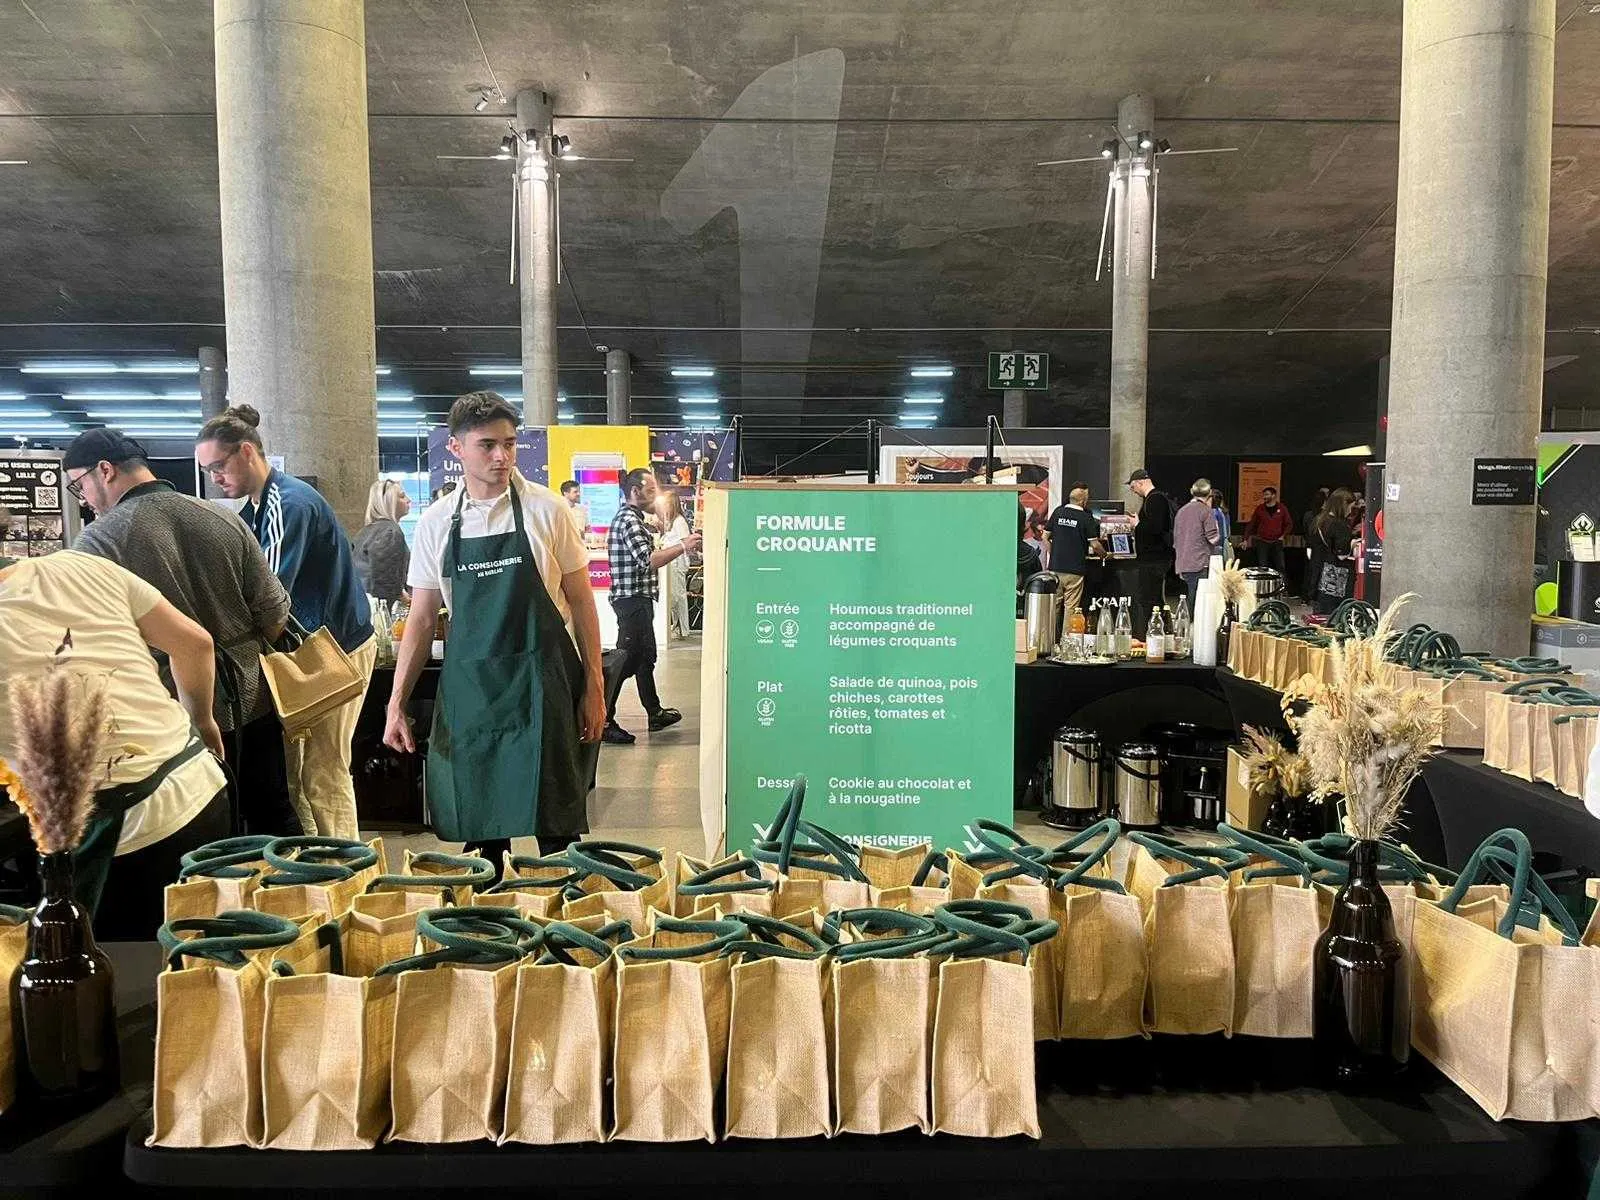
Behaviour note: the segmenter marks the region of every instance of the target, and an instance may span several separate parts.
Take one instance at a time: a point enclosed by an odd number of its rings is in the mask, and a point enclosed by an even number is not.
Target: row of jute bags
[[[1570,676],[1534,677],[1481,696],[1484,737],[1482,746],[1484,763],[1523,780],[1548,783],[1569,796],[1582,799],[1589,760],[1600,728],[1600,696],[1572,683]]]

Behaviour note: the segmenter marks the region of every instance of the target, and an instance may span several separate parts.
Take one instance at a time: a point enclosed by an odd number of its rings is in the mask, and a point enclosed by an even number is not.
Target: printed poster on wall
[[[1252,518],[1256,507],[1260,502],[1262,490],[1269,486],[1279,490],[1281,496],[1281,462],[1239,462],[1237,469],[1237,490],[1234,508],[1237,524],[1242,524]]]
[[[6,540],[0,543],[0,556],[16,558],[38,557],[63,549],[76,533],[76,524],[64,507],[65,490],[60,463],[62,454],[52,451],[0,451],[0,505],[10,512],[10,529]]]
[[[446,483],[459,484],[462,474],[461,461],[448,449],[449,431],[447,426],[439,426],[430,430],[428,440],[428,462],[430,494],[435,493]],[[548,435],[545,429],[524,428],[519,430],[517,440],[517,467],[524,477],[548,487]]]
[[[985,482],[985,456],[987,452],[985,445],[911,445],[886,443],[880,446],[879,483],[905,485],[954,484],[983,486]],[[1039,445],[996,445],[992,483],[1008,487],[1021,486],[1021,503],[1042,522],[1063,502],[1063,454],[1061,446]]]
[[[729,851],[745,849],[776,812],[796,776],[807,778],[804,817],[848,839],[882,847],[970,845],[973,820],[1009,818],[1013,792],[1015,491],[979,488],[738,488],[726,496],[725,723],[726,840]],[[961,570],[948,570],[950,546],[961,546]]]

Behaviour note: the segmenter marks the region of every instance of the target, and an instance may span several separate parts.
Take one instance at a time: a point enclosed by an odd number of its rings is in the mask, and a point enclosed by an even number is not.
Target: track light
[[[1156,151],[1161,154],[1167,154],[1171,149],[1171,142],[1164,138],[1156,139],[1155,146]]]
[[[1140,150],[1149,150],[1153,148],[1154,144],[1151,134],[1147,131],[1141,131],[1138,135],[1138,146]]]
[[[488,97],[487,92],[480,92],[473,106],[475,112],[482,112],[488,107]]]
[[[509,158],[514,156],[517,143],[515,135],[508,133],[502,139],[497,157],[504,158]]]
[[[1102,145],[1100,152],[1102,158],[1110,159],[1115,156],[1116,148],[1116,142],[1113,140],[1106,140]]]
[[[551,139],[551,147],[553,156],[558,157],[564,156],[568,151],[570,147],[570,139],[564,135],[558,135],[552,134]]]

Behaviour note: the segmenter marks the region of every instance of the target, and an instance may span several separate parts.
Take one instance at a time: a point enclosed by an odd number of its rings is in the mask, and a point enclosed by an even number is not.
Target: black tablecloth
[[[130,1130],[124,1163],[130,1179],[149,1185],[200,1188],[449,1189],[553,1189],[626,1195],[668,1188],[720,1195],[1019,1195],[1203,1197],[1230,1183],[1284,1195],[1345,1197],[1381,1187],[1383,1198],[1551,1195],[1545,1184],[1555,1166],[1558,1128],[1492,1122],[1465,1096],[1423,1064],[1393,1089],[1374,1095],[1339,1094],[1305,1086],[1304,1044],[1221,1037],[1041,1046],[1040,1139],[978,1140],[905,1132],[883,1137],[843,1136],[827,1139],[528,1147],[385,1145],[368,1152],[168,1151],[145,1148],[146,1123]]]
[[[1097,731],[1109,747],[1146,738],[1150,727],[1184,720],[1205,728],[1228,730],[1231,717],[1213,669],[1186,661],[1157,664],[1135,661],[1108,666],[1067,666],[1043,660],[1015,667],[1016,691],[1014,749],[1016,795],[1019,801],[1030,777],[1048,756],[1054,732],[1069,723]]]
[[[121,1158],[126,1131],[151,1105],[155,1019],[155,979],[160,967],[160,948],[154,943],[107,943],[103,945],[113,964],[123,1087],[121,1094],[91,1110],[66,1117],[33,1109],[24,1102],[0,1118],[0,1193],[121,1181]]]
[[[1288,745],[1295,746],[1295,739],[1282,715],[1280,692],[1240,676],[1224,665],[1216,670],[1219,685],[1231,713],[1235,731],[1242,735],[1245,726],[1252,726],[1277,735]]]
[[[1600,874],[1600,823],[1576,798],[1569,797],[1547,784],[1525,782],[1483,764],[1481,753],[1464,751],[1444,751],[1424,767],[1423,778],[1431,792],[1443,832],[1448,865],[1460,868],[1484,837],[1500,828],[1515,827],[1526,833],[1536,853],[1549,857],[1537,865],[1543,874],[1557,868],[1580,869],[1586,876]]]

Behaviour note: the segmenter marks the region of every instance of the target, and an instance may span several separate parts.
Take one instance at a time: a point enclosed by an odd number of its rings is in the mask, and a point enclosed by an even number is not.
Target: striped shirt
[[[308,483],[275,469],[271,471],[258,503],[247,502],[239,515],[255,533],[271,568],[290,595],[293,617],[308,633],[325,626],[344,650],[353,651],[372,639],[371,609],[355,568],[350,543],[327,501]]]

